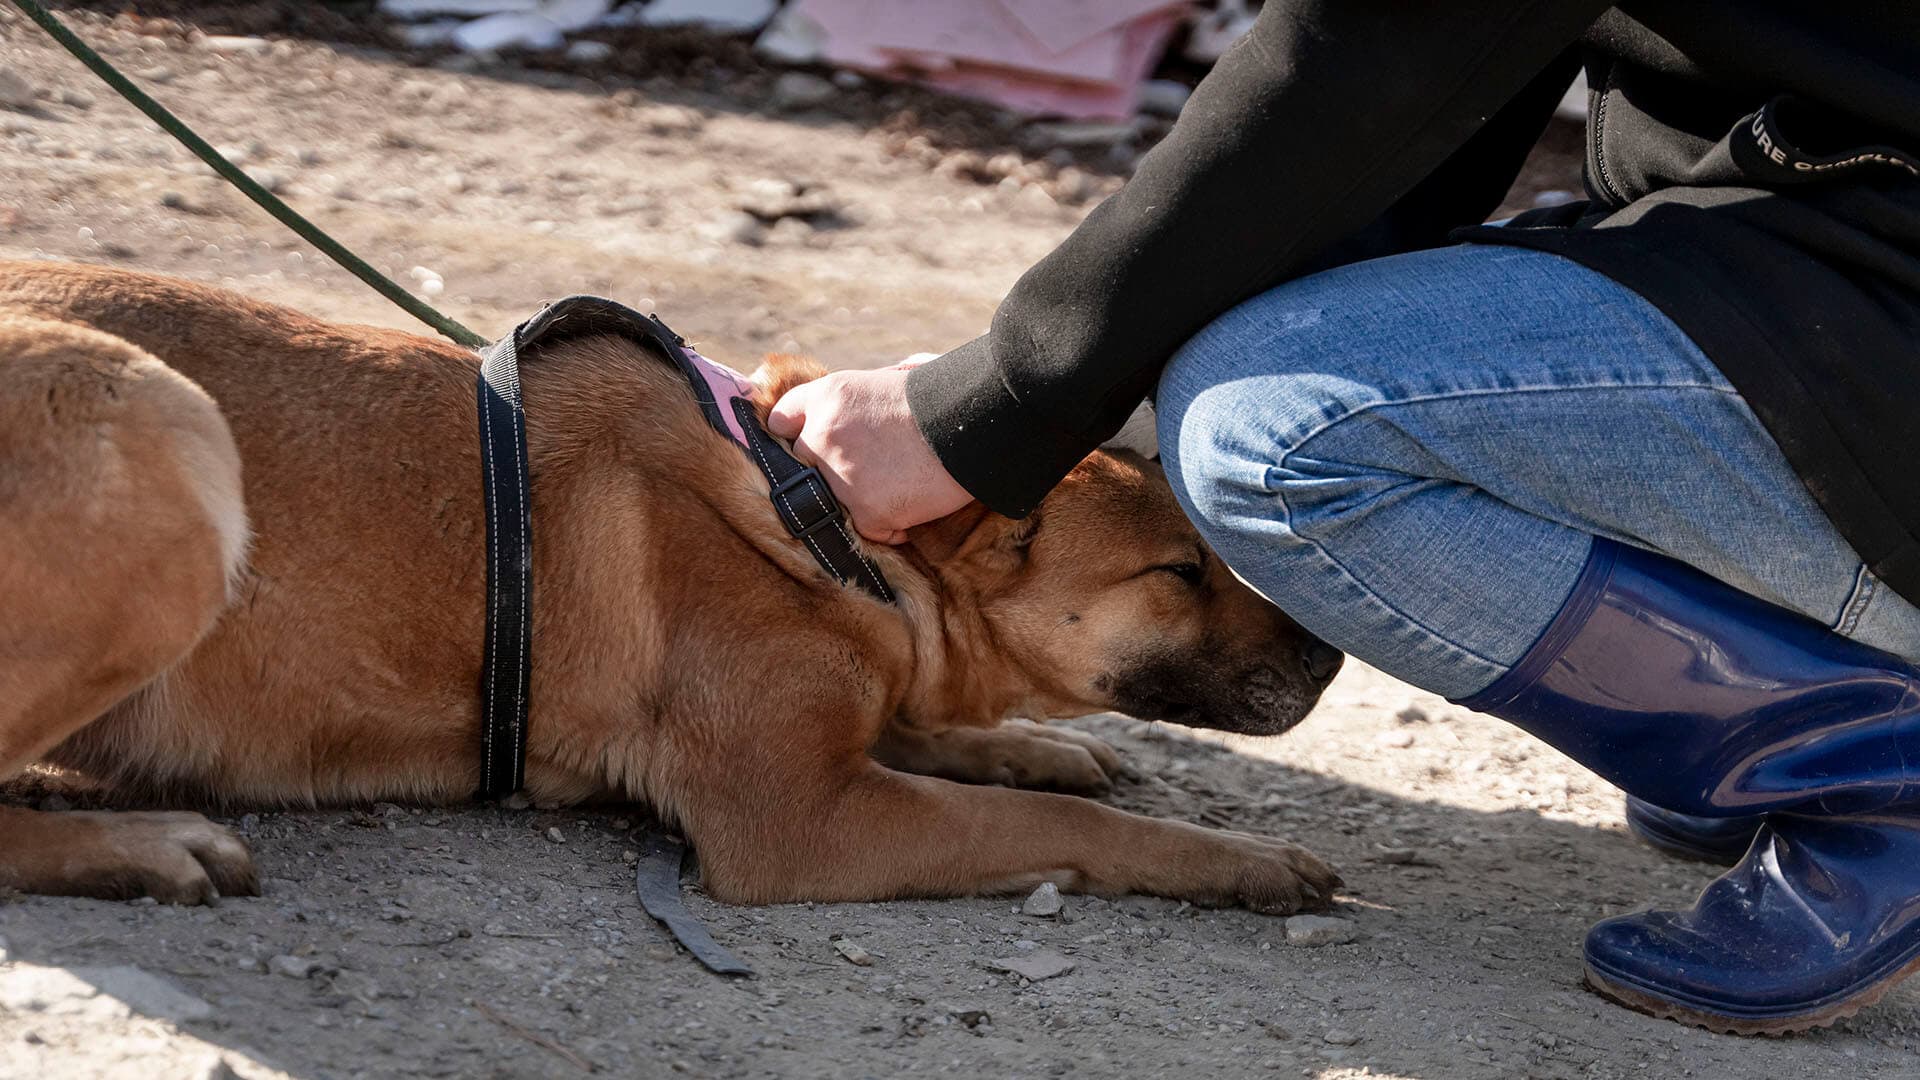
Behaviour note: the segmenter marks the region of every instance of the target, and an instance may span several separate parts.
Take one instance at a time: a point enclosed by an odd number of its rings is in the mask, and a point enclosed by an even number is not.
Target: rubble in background
[[[691,27],[727,35],[756,34],[755,51],[765,60],[786,65],[825,65],[842,69],[842,77],[857,80],[853,72],[922,85],[938,91],[988,102],[1025,116],[1124,121],[1142,111],[1161,116],[1176,116],[1189,91],[1187,82],[1152,76],[1177,56],[1208,65],[1250,26],[1258,8],[1255,0],[1064,0],[1042,5],[990,0],[378,0],[378,11],[397,21],[396,35],[414,48],[450,48],[483,57],[506,51],[564,51],[581,62],[612,59],[614,53],[577,34],[607,27]]]

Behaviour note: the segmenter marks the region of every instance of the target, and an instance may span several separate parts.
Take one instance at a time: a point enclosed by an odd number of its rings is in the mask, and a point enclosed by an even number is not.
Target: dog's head
[[[911,541],[951,591],[976,608],[1000,658],[1028,685],[1027,708],[1058,718],[1110,710],[1141,718],[1253,734],[1276,734],[1302,720],[1341,665],[1343,654],[1317,639],[1240,581],[1210,549],[1181,511],[1158,465],[1128,453],[1098,452],[1081,463],[1026,520],[1012,520],[975,506],[913,531]]]

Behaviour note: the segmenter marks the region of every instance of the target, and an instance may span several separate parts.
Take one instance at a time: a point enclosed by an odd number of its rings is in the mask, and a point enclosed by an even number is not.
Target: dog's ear
[[[1040,516],[1037,512],[1017,521],[992,512],[976,501],[950,515],[908,531],[908,541],[920,555],[936,565],[948,564],[962,559],[991,565],[998,569],[1011,569],[1023,561],[1040,525]]]
[[[795,387],[822,377],[827,371],[824,365],[810,358],[787,354],[769,354],[751,377],[755,390],[752,401],[763,421],[774,403]]]

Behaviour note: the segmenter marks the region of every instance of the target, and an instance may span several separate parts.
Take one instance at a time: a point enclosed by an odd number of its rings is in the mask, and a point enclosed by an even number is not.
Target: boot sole
[[[1897,970],[1835,1002],[1807,1012],[1777,1017],[1736,1017],[1696,1009],[1655,996],[1635,987],[1608,978],[1589,963],[1584,965],[1584,981],[1587,988],[1607,1000],[1647,1015],[1705,1029],[1716,1033],[1749,1036],[1785,1036],[1830,1026],[1878,1002],[1897,985],[1920,970],[1920,955]]]

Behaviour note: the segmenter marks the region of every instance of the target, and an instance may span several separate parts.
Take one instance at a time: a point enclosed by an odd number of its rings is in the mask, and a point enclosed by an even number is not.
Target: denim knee
[[[1262,341],[1257,350],[1249,349],[1246,316],[1237,310],[1225,314],[1194,337],[1175,355],[1160,379],[1157,402],[1158,437],[1163,465],[1180,504],[1216,549],[1230,548],[1229,535],[1257,522],[1268,543],[1290,534],[1289,495],[1284,470],[1276,469],[1301,438],[1322,425],[1339,407],[1339,395],[1326,374],[1325,338],[1289,342],[1286,335]],[[1247,381],[1257,379],[1260,392],[1249,395]],[[1257,354],[1257,369],[1246,362]]]

